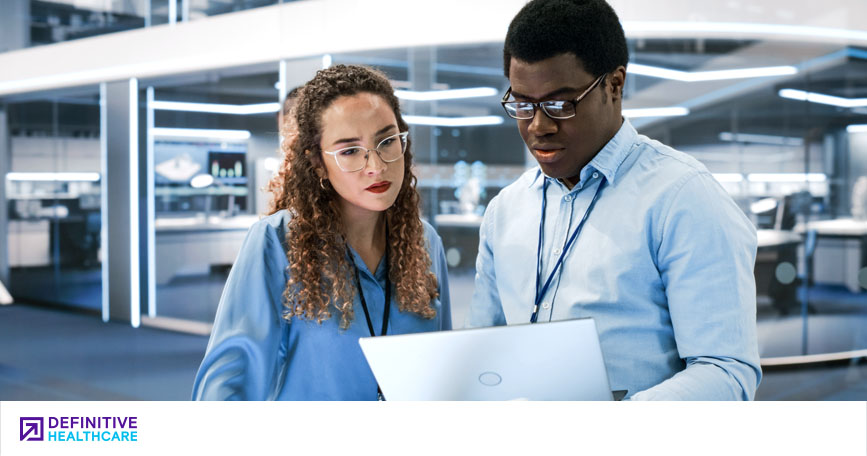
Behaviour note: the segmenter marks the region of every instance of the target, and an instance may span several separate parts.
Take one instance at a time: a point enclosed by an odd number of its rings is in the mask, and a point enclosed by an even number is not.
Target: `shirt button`
[[[564,197],[564,201],[569,202],[571,202],[572,198],[572,196],[570,195],[568,195]]]
[[[542,305],[543,308],[545,309],[549,309],[550,307],[550,303],[546,302],[545,301]]]
[[[592,175],[593,178],[598,178],[599,176],[598,172],[594,172]]]
[[[561,249],[558,248],[553,251],[553,252],[555,255],[559,255],[561,253]]]

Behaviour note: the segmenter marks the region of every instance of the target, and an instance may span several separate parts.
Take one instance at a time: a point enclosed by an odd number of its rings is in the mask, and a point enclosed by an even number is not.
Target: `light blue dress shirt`
[[[377,384],[361,351],[358,338],[370,336],[359,297],[355,297],[355,319],[347,330],[338,329],[339,315],[334,311],[332,318],[321,323],[294,318],[288,323],[283,317],[283,292],[289,277],[285,238],[290,215],[285,211],[280,211],[257,222],[249,231],[225,286],[205,356],[196,376],[193,389],[193,400],[271,400],[377,400]],[[441,239],[430,225],[423,221],[425,242],[432,263],[431,270],[437,277],[439,297],[432,302],[437,312],[436,318],[430,319],[399,311],[393,293],[387,333],[391,335],[451,329],[451,320],[447,268]],[[373,325],[378,334],[382,326],[385,296],[384,291],[387,270],[384,258],[372,274],[358,254],[351,250]]]
[[[756,295],[753,271],[758,239],[753,225],[703,165],[690,156],[638,134],[628,121],[624,121],[618,133],[580,172],[580,182],[570,190],[557,180],[548,178],[537,168],[531,169],[497,195],[488,206],[481,228],[474,296],[468,318],[468,327],[528,323],[533,307],[543,180],[548,179],[546,219],[542,251],[542,283],[548,277],[569,235],[583,217],[604,175],[607,180],[597,203],[545,295],[540,309],[539,322],[584,317],[595,318],[612,390],[627,390],[630,399],[751,400],[761,379],[756,332]],[[547,347],[537,347],[541,355]]]

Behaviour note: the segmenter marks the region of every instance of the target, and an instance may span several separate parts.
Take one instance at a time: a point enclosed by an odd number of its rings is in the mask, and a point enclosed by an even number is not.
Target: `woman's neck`
[[[385,213],[363,210],[356,208],[348,208],[344,205],[342,213],[346,240],[349,244],[362,258],[371,272],[375,273],[376,268],[386,248],[386,234]]]

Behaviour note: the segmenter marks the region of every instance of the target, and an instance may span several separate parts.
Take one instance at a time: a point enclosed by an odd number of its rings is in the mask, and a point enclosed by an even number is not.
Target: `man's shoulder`
[[[539,166],[534,166],[526,171],[514,181],[501,189],[499,193],[493,198],[492,203],[503,204],[510,204],[509,202],[517,198],[523,198],[533,193],[532,192],[533,185],[537,179],[544,178],[544,176],[540,176],[541,172]]]
[[[659,169],[664,170],[664,177],[670,178],[673,177],[690,177],[699,174],[710,174],[706,166],[692,156],[658,141],[639,134],[639,144],[642,152],[638,155],[639,159],[658,165]]]

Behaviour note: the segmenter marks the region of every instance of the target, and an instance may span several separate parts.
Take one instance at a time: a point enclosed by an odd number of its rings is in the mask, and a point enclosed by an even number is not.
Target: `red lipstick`
[[[389,181],[384,181],[373,184],[366,188],[366,190],[375,193],[382,193],[386,191],[390,188],[391,184]]]

